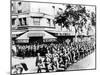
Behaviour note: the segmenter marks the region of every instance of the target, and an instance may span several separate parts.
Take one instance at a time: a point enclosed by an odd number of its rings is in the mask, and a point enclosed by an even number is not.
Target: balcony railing
[[[43,26],[30,26],[25,25],[21,26],[12,26],[12,30],[25,30],[33,28],[50,28],[55,29],[55,27]]]

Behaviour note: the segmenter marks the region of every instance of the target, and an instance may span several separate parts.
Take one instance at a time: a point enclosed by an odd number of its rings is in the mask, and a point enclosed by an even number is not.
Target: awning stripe
[[[44,31],[31,31],[27,32],[16,39],[20,41],[18,42],[23,42],[24,40],[24,43],[26,39],[27,41],[25,42],[29,42],[28,39],[29,41],[29,37],[43,37],[43,41],[48,42],[46,41],[52,41],[56,39],[57,38],[52,35]],[[51,39],[52,40],[50,40],[50,39]]]

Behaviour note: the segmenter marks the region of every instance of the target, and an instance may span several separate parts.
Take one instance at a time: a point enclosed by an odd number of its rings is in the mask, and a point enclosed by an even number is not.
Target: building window
[[[23,18],[24,24],[27,25],[26,18]]]
[[[24,26],[27,25],[26,18],[19,18],[20,24],[20,26]]]
[[[47,23],[48,23],[50,27],[51,23],[50,25],[50,19],[47,19]]]
[[[12,12],[14,11],[14,7],[12,2],[11,4],[11,8]]]
[[[22,3],[20,1],[18,4],[18,13],[22,13]]]
[[[20,26],[22,26],[22,20],[23,19],[19,18]]]
[[[12,25],[15,25],[15,20],[17,19],[13,18],[12,21]]]
[[[40,25],[40,18],[33,18],[33,21],[34,25]]]
[[[22,13],[22,10],[18,10],[18,13]]]

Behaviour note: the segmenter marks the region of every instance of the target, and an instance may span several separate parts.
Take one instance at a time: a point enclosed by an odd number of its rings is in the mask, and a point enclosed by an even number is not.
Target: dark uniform
[[[37,56],[36,61],[36,65],[38,68],[37,72],[40,73],[41,73],[42,65],[43,67],[42,62],[42,58],[39,56]]]

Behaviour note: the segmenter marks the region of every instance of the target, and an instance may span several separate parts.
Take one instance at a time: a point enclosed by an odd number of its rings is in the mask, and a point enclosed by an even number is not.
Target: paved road
[[[68,68],[67,70],[73,70],[86,69],[90,69],[95,68],[95,52],[91,54],[81,60],[76,63],[75,63]],[[12,60],[12,65],[19,64],[19,63],[23,63],[23,62],[27,64],[29,70],[26,72],[23,73],[36,73],[37,71],[37,67],[35,65],[36,58],[34,57],[22,59],[17,58],[13,57]],[[44,70],[43,72],[45,72]]]
[[[81,60],[76,63],[75,63],[68,68],[67,70],[74,70],[87,69],[91,69],[95,68],[95,52],[91,54]]]
[[[21,63],[26,63],[28,68],[28,72],[32,73],[35,72],[36,72],[37,68],[35,65],[36,58],[35,57],[33,58],[34,57],[22,59],[20,58],[21,59],[14,57],[12,59],[12,65],[15,65]]]

